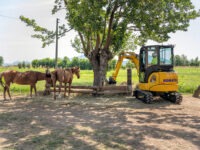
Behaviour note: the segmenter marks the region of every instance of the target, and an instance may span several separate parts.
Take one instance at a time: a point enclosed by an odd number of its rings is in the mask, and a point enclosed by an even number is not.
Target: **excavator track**
[[[181,94],[177,92],[173,92],[171,93],[165,93],[162,95],[161,96],[163,99],[168,100],[176,104],[181,104],[183,98]]]
[[[138,99],[144,102],[145,103],[149,104],[152,103],[153,99],[153,96],[151,92],[145,91],[143,91],[138,89],[134,91],[134,96]]]

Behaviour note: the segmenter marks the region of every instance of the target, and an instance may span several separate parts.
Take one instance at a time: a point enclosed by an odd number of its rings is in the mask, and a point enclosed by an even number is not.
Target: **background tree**
[[[69,67],[79,66],[80,62],[79,63],[79,58],[77,57],[73,57],[69,65]]]
[[[108,70],[114,70],[116,65],[117,61],[116,59],[111,59],[113,60],[109,61],[108,66]]]
[[[78,34],[74,41],[73,47],[79,52],[82,52],[90,60],[94,74],[94,80],[93,85],[102,86],[106,75],[106,69],[110,60],[118,53],[122,50],[126,49],[127,43],[131,39],[133,44],[143,44],[149,39],[159,42],[167,41],[170,38],[168,33],[173,33],[179,30],[186,31],[190,20],[199,16],[199,12],[196,11],[190,0],[164,0],[160,1],[154,0],[143,1],[143,0],[138,1],[128,0],[59,0],[55,0],[55,6],[52,12],[55,13],[64,8],[66,11],[66,17],[69,29],[74,29]],[[21,16],[21,20],[27,23],[28,26],[32,26],[36,32],[42,33],[32,36],[42,40],[44,46],[52,43],[55,33],[37,25],[34,20]],[[60,31],[60,35],[62,35],[68,31],[63,27]]]
[[[4,62],[4,60],[2,56],[0,56],[0,66],[2,66]]]
[[[200,62],[197,56],[195,59],[191,59],[190,64],[190,66],[199,66],[200,64]]]
[[[67,68],[69,66],[70,60],[67,56],[65,56],[62,61],[61,64],[62,69],[63,68]],[[59,64],[59,66],[60,66],[60,65]]]
[[[33,68],[35,68],[39,67],[38,60],[36,59],[31,62],[33,63],[31,63]]]
[[[81,69],[82,70],[92,70],[92,67],[88,59],[82,58],[83,59],[79,59],[79,66]]]
[[[129,60],[126,64],[126,68],[131,68],[131,69],[135,67],[135,66],[131,60]]]
[[[18,64],[18,68],[21,69],[22,67],[22,63],[20,61]]]
[[[177,66],[181,66],[181,59],[179,55],[175,55],[174,60],[174,65]]]

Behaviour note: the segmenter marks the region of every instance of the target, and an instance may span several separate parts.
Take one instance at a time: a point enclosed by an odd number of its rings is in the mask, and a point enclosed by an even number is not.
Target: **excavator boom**
[[[116,84],[116,79],[118,75],[120,69],[123,61],[124,59],[128,59],[132,61],[133,64],[134,62],[137,72],[138,76],[139,74],[139,59],[137,54],[133,52],[122,52],[124,53],[120,53],[119,56],[115,69],[115,70],[111,77],[109,78],[109,82],[107,83],[112,84]]]

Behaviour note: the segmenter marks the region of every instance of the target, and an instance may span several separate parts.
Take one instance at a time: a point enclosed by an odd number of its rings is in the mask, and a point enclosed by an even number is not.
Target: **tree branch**
[[[82,34],[79,32],[78,33],[81,40],[81,42],[83,46],[84,51],[86,51],[86,47],[84,41]]]
[[[100,47],[100,34],[98,32],[97,35],[95,36],[97,36],[96,40],[96,44],[95,49],[99,49]]]
[[[110,44],[111,38],[111,33],[113,22],[115,11],[117,10],[118,6],[118,2],[116,2],[114,7],[111,13],[109,23],[108,29],[108,33],[106,41],[104,48],[104,49],[108,49]]]

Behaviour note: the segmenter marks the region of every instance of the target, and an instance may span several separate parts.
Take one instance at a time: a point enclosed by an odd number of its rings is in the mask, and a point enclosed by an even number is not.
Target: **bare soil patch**
[[[0,98],[0,149],[53,149],[51,150],[60,149],[82,149],[87,150],[118,149],[122,150],[131,149],[138,149],[142,150],[151,149],[160,150],[167,149],[186,150],[190,149],[195,150],[200,149],[200,99],[194,98],[189,95],[184,96],[182,105],[176,105],[158,98],[153,104],[146,104],[132,97],[124,96],[108,96],[95,97],[87,95],[89,96],[74,96],[66,99],[60,98],[55,101],[52,96],[29,98],[15,95],[14,100],[3,102],[2,95]]]

